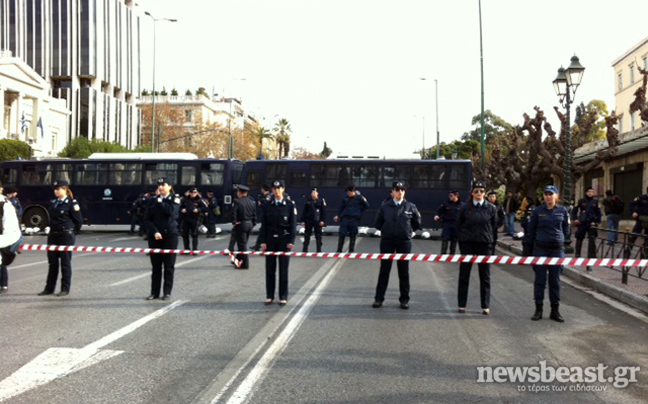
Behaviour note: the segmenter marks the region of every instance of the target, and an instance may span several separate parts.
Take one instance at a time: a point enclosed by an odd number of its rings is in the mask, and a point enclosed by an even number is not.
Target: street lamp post
[[[438,103],[438,82],[436,78],[435,80],[435,97],[436,119],[436,130],[437,140],[436,155],[436,159],[438,160],[440,156],[440,143],[439,124]]]
[[[153,21],[153,63],[152,104],[152,113],[151,136],[151,152],[154,153],[155,151],[155,111],[156,113],[155,104],[155,75],[156,53],[156,22],[161,21],[177,22],[176,19],[161,18],[157,19],[150,13],[146,10],[145,15],[149,16]],[[160,152],[160,140],[158,135],[158,144],[157,151]]]
[[[585,68],[580,64],[578,56],[574,55],[571,59],[571,63],[567,69],[560,67],[556,78],[553,82],[555,90],[559,98],[561,105],[566,109],[565,138],[565,157],[563,195],[569,210],[573,205],[574,200],[572,190],[573,183],[572,174],[572,163],[573,153],[571,143],[570,114],[570,107],[574,100],[576,91],[581,82]]]

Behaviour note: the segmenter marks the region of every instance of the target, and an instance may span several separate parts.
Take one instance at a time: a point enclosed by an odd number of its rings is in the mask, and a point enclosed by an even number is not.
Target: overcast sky
[[[245,107],[265,118],[265,126],[272,128],[280,116],[291,122],[293,147],[303,147],[319,153],[325,140],[336,154],[405,157],[424,146],[436,144],[435,79],[438,83],[438,124],[441,142],[452,142],[471,129],[471,118],[480,112],[479,8],[477,0],[438,1],[434,0],[391,1],[373,0],[138,0],[140,12],[148,11],[157,18],[176,18],[178,23],[157,22],[156,89],[176,87],[180,93],[202,87],[220,94],[241,98]],[[566,68],[575,53],[586,68],[582,84],[576,95],[576,102],[604,99],[610,109],[614,109],[614,75],[611,62],[648,36],[648,0],[593,1],[589,0],[483,0],[482,9],[485,96],[485,107],[513,124],[521,124],[523,111],[531,115],[536,104],[545,110],[555,128],[559,125],[552,108],[558,104],[552,83],[561,64]],[[152,88],[153,26],[151,18],[142,16],[142,88]]]

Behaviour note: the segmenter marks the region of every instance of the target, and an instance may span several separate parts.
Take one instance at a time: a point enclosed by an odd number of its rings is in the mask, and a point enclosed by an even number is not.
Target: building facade
[[[140,19],[133,0],[0,0],[0,50],[10,51],[13,56],[22,60],[46,81],[49,95],[64,101],[69,114],[69,120],[64,142],[58,141],[54,143],[65,145],[74,138],[79,137],[119,143],[129,148],[137,146],[140,141],[140,113],[135,101],[140,91]],[[12,133],[8,136],[27,141],[21,133]],[[30,104],[21,104],[14,107],[25,111]],[[39,113],[26,114],[34,116]]]
[[[648,37],[642,40],[611,63],[614,71],[616,114],[620,117],[618,129],[620,133],[631,132],[641,127],[642,123],[639,117],[639,112],[629,113],[630,105],[635,99],[634,95],[636,90],[641,87],[643,76],[640,74],[639,69],[648,70]]]

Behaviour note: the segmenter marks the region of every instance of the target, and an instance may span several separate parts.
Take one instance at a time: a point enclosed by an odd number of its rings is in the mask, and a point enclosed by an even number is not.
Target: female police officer
[[[283,180],[275,180],[272,185],[273,198],[264,205],[261,220],[261,225],[258,238],[261,249],[265,251],[289,251],[293,248],[296,235],[296,221],[297,211],[294,202],[284,196],[285,185]],[[276,271],[277,259],[279,262],[279,305],[287,305],[288,289],[288,278],[289,256],[282,256],[266,255],[266,299],[264,304],[268,305],[273,302],[275,294]]]
[[[80,231],[83,221],[78,202],[74,198],[67,181],[61,180],[54,182],[54,195],[57,197],[51,201],[48,208],[50,220],[50,230],[47,241],[49,245],[75,245],[75,236]],[[48,251],[47,255],[49,268],[46,285],[43,291],[37,295],[41,296],[53,294],[56,286],[59,270],[59,259],[60,263],[62,276],[60,293],[56,295],[60,297],[66,296],[70,293],[72,271],[71,262],[72,253],[69,251]]]
[[[177,249],[179,234],[177,221],[181,202],[179,196],[172,193],[172,187],[166,178],[159,178],[157,182],[158,186],[158,195],[149,200],[144,218],[148,235],[149,248],[166,249]],[[175,253],[171,254],[151,253],[150,258],[152,265],[152,276],[151,293],[145,300],[151,300],[159,298],[162,281],[162,275],[164,275],[163,295],[162,300],[170,300],[174,277],[174,268],[176,257]]]
[[[569,215],[565,206],[557,205],[558,190],[555,186],[551,185],[544,188],[544,204],[534,209],[528,224],[528,231],[534,243],[533,256],[564,257],[563,243],[570,236]],[[534,297],[537,309],[531,319],[535,321],[542,319],[543,309],[544,292],[547,281],[547,272],[549,280],[549,295],[551,306],[550,318],[558,322],[565,322],[559,312],[560,290],[560,274],[563,267],[556,265],[532,265],[535,273],[534,292]]]

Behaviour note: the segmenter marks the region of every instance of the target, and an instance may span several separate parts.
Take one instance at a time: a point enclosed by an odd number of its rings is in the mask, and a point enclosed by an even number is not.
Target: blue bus
[[[416,204],[422,215],[424,228],[436,228],[440,225],[432,220],[439,206],[448,199],[448,195],[451,190],[458,190],[464,200],[469,196],[472,179],[472,162],[467,160],[374,160],[268,160],[248,161],[245,165],[245,177],[253,196],[265,184],[269,185],[274,179],[284,179],[286,183],[286,191],[297,204],[299,211],[303,208],[312,188],[318,188],[320,195],[326,199],[328,208],[327,212],[328,224],[333,225],[333,219],[345,195],[345,188],[352,184],[369,200],[370,208],[363,216],[361,225],[372,226],[377,210],[383,201],[388,198],[393,181],[400,180],[405,182],[407,189],[406,198]]]
[[[142,153],[95,153],[90,158],[81,160],[69,159],[51,159],[11,161],[0,163],[0,180],[5,187],[10,186],[17,188],[24,211],[22,222],[26,227],[37,227],[42,230],[50,224],[46,206],[53,197],[52,183],[56,180],[67,180],[76,198],[80,203],[85,225],[98,225],[130,224],[130,218],[127,213],[132,204],[140,194],[155,189],[157,177],[167,177],[173,185],[176,193],[182,194],[191,187],[196,186],[205,198],[207,191],[213,192],[219,202],[221,211],[220,222],[226,222],[230,220],[233,185],[243,181],[244,164],[239,160],[200,159],[190,153],[160,153],[156,154]]]

